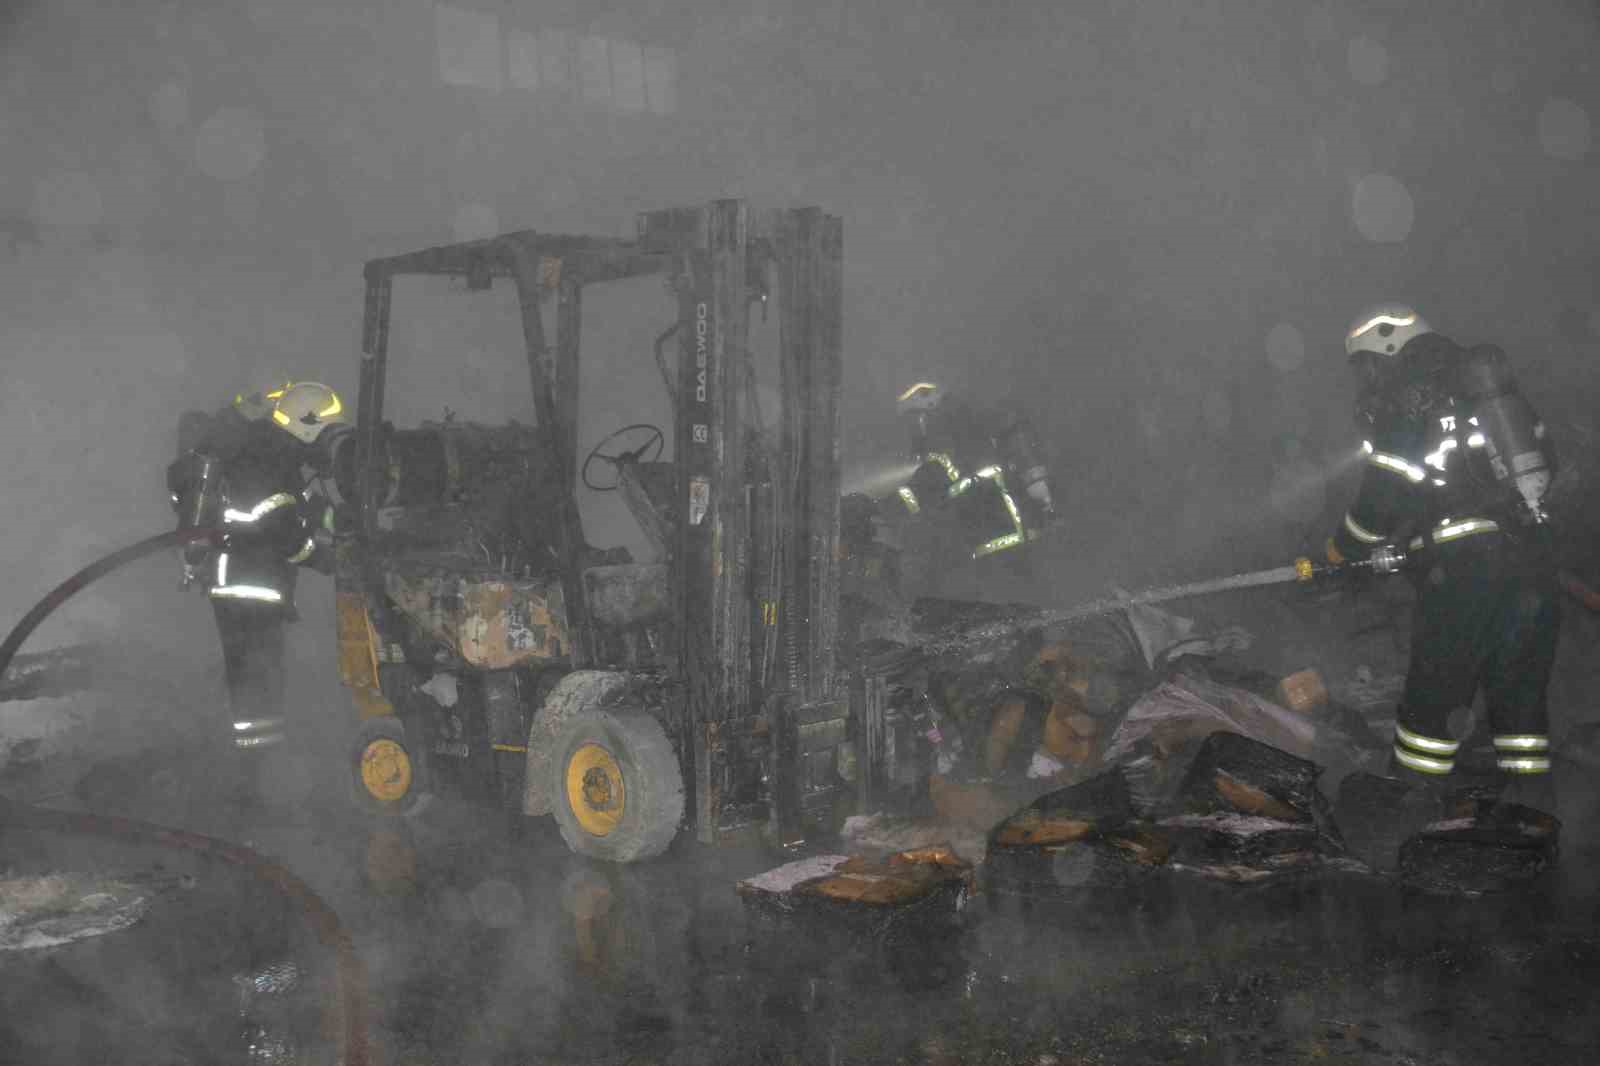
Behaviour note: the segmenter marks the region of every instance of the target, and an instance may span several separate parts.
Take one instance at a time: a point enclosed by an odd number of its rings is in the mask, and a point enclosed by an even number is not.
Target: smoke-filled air
[[[886,1063],[1590,1062],[1600,1031],[1586,997],[1600,974],[1592,901],[1600,878],[1600,493],[1600,8],[1577,0],[1044,2],[326,0],[8,0],[0,14],[0,1063]]]

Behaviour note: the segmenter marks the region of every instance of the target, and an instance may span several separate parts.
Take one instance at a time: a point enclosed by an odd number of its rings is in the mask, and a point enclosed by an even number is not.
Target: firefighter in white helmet
[[[897,410],[907,426],[915,472],[897,493],[908,518],[932,523],[941,515],[956,515],[960,534],[951,558],[1017,557],[1016,550],[1037,537],[1044,526],[1057,518],[1050,480],[1031,422],[1021,414],[980,409],[944,392],[936,383],[924,381],[911,384],[897,397]]]
[[[225,533],[221,546],[188,548],[185,560],[185,584],[198,578],[212,605],[222,645],[227,693],[226,742],[235,754],[237,795],[247,802],[270,798],[271,782],[263,778],[262,765],[286,740],[284,705],[284,623],[294,617],[295,574],[300,565],[331,573],[332,510],[326,499],[309,486],[331,470],[329,429],[348,427],[342,403],[332,388],[316,382],[298,382],[258,393],[239,394],[231,405],[213,415],[186,412],[179,424],[179,456],[168,468],[168,485],[181,527],[215,526]]]
[[[1395,731],[1390,775],[1415,784],[1419,817],[1424,817],[1457,768],[1470,706],[1482,688],[1498,770],[1516,798],[1549,811],[1555,809],[1546,692],[1559,632],[1559,599],[1544,499],[1556,459],[1543,425],[1518,389],[1504,351],[1491,345],[1464,348],[1436,331],[1410,306],[1390,303],[1368,308],[1355,318],[1345,336],[1346,351],[1363,384],[1357,412],[1366,467],[1358,495],[1326,546],[1330,562],[1371,558],[1379,550],[1404,553],[1417,590],[1408,673]]]

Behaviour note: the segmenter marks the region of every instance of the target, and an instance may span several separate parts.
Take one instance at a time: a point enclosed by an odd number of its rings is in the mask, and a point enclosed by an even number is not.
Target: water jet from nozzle
[[[879,463],[856,468],[848,472],[842,480],[842,493],[846,495],[862,494],[875,498],[888,496],[907,483],[921,464],[913,461],[897,460],[891,463]]]

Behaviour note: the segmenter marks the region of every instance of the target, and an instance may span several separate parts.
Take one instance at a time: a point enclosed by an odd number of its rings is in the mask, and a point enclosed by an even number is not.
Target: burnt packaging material
[[[995,827],[989,837],[985,866],[986,887],[1002,893],[1026,895],[1047,894],[1124,882],[1126,875],[1123,854],[1155,859],[1160,851],[1141,846],[1144,838],[1135,832],[1124,838],[1116,834],[1133,824],[1138,813],[1125,775],[1119,766],[1078,784],[1044,795]]]
[[[973,868],[944,846],[934,846],[896,853],[884,859],[838,856],[820,856],[786,865],[738,883],[735,888],[757,928],[791,935],[796,930],[806,933],[806,940],[829,947],[862,942],[883,944],[914,936],[944,937],[960,929],[975,885]]]
[[[1314,763],[1238,734],[1221,732],[1211,734],[1201,745],[1179,788],[1178,805],[1185,814],[1235,813],[1312,826],[1336,840],[1339,835],[1316,781],[1321,769]]]
[[[989,889],[1002,895],[1041,896],[1118,893],[1131,901],[1144,890],[1159,890],[1162,875],[1189,876],[1216,883],[1251,884],[1318,872],[1365,872],[1365,868],[1349,859],[1317,786],[1318,765],[1236,734],[1215,733],[1202,742],[1172,804],[1142,811],[1123,768],[1044,797],[1000,824],[990,837],[986,871]]]

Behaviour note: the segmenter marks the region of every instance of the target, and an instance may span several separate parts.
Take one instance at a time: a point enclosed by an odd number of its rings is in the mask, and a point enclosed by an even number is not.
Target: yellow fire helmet
[[[1375,305],[1364,310],[1354,320],[1346,336],[1345,346],[1348,355],[1352,357],[1362,352],[1368,352],[1381,356],[1394,356],[1414,337],[1434,332],[1416,310],[1404,304],[1390,302]]]
[[[928,382],[918,382],[908,388],[897,397],[897,406],[900,413],[931,410],[938,405],[941,395],[938,384]]]
[[[275,424],[304,443],[314,443],[328,425],[346,423],[346,419],[342,403],[336,392],[326,385],[315,382],[299,382],[288,386],[275,396],[271,416]]]
[[[286,383],[271,389],[253,392],[236,394],[233,399],[233,407],[241,416],[250,421],[268,418],[273,412],[277,400],[293,383]]]

